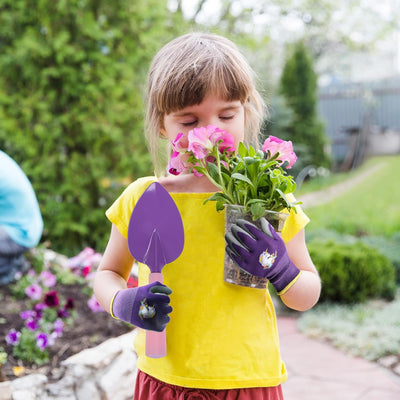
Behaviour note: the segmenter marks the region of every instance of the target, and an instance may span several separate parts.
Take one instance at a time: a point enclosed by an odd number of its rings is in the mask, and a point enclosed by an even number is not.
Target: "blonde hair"
[[[227,101],[241,101],[245,111],[245,141],[258,146],[258,137],[264,114],[264,103],[255,86],[255,79],[253,71],[235,44],[226,38],[218,35],[205,33],[191,33],[179,37],[166,44],[155,56],[150,68],[148,78],[146,125],[146,135],[156,171],[160,169],[160,137],[163,126],[164,116],[185,107],[201,103],[207,94],[214,93]]]

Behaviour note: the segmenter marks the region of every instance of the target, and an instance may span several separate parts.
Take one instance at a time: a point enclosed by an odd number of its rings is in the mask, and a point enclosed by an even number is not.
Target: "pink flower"
[[[91,266],[97,266],[100,262],[102,258],[102,254],[97,252],[90,257],[89,261]]]
[[[49,287],[53,287],[55,286],[57,281],[56,276],[49,271],[42,271],[39,277],[40,278],[44,286]]]
[[[90,265],[86,265],[88,266],[83,267],[82,271],[82,275],[85,279],[88,276],[91,270],[91,266]]]
[[[216,127],[215,131],[211,133],[210,138],[213,144],[214,145],[218,143],[220,141],[218,148],[218,151],[222,154],[225,150],[232,153],[235,152],[235,146],[234,137],[229,133]]]
[[[68,259],[67,263],[67,267],[71,268],[75,268],[80,267],[87,262],[86,261],[86,260],[91,258],[95,252],[92,248],[88,247],[86,247],[77,255],[73,257]]]
[[[213,145],[212,141],[210,139],[212,132],[210,128],[215,126],[209,125],[208,127],[204,127],[196,128],[188,132],[188,137],[189,141],[188,150],[192,152],[196,158],[200,160],[204,158],[212,151]]]
[[[53,324],[54,331],[57,337],[61,337],[63,332],[64,324],[64,323],[59,317]]]
[[[174,175],[178,175],[187,170],[188,166],[186,162],[189,157],[189,154],[182,154],[176,151],[172,153],[172,155],[168,164],[168,165],[167,169],[169,173]]]
[[[96,313],[97,312],[103,312],[104,310],[101,306],[97,301],[94,295],[94,293],[91,298],[88,301],[88,306],[91,310],[91,311]]]
[[[219,143],[218,150],[221,154],[225,150],[231,152],[235,152],[234,140],[233,136],[225,131],[219,128],[215,125],[208,125],[207,127],[203,127],[195,128],[188,133],[188,141],[189,139],[188,151],[191,151],[197,159],[201,160],[208,156],[210,152],[212,152],[213,147]]]
[[[25,289],[25,294],[30,298],[34,300],[40,300],[42,296],[42,289],[40,285],[36,284],[32,284]]]
[[[32,310],[28,310],[26,311],[22,311],[20,314],[20,318],[24,320],[28,320],[27,319],[36,317],[36,312]]]
[[[188,141],[188,136],[182,133],[179,133],[176,137],[172,143],[172,144],[174,151],[179,152],[185,152],[187,151],[189,142]]]
[[[296,161],[297,157],[293,150],[292,141],[283,141],[283,140],[273,136],[269,136],[265,141],[261,149],[265,152],[269,152],[271,156],[275,155],[276,153],[280,153],[277,159],[283,163],[287,161],[288,163],[287,169],[291,168]]]

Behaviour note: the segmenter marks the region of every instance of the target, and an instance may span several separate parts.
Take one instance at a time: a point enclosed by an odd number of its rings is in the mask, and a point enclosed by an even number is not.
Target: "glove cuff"
[[[128,289],[124,289],[117,291],[112,300],[110,306],[110,315],[115,319],[119,319],[131,323],[135,300],[138,288],[130,288]]]
[[[114,295],[112,298],[110,305],[110,314],[112,317],[113,318],[119,320],[119,318],[114,315],[113,308],[114,302],[116,297],[120,291],[119,289]]]
[[[283,267],[279,266],[269,278],[270,282],[274,287],[278,295],[281,295],[287,292],[290,288],[296,281],[300,275],[300,270],[296,267],[294,263],[288,260],[288,264]]]
[[[300,276],[302,272],[300,269],[296,277],[282,290],[276,293],[280,296],[284,295],[296,282]]]

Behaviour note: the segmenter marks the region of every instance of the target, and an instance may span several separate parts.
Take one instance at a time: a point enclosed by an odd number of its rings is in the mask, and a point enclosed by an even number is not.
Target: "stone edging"
[[[132,400],[136,374],[136,363],[137,357],[133,347],[133,342],[138,330],[134,329],[133,331],[116,338],[109,339],[96,347],[85,350],[72,356],[61,363],[55,382],[50,382],[47,376],[42,374],[33,374],[10,381],[0,383],[0,400],[81,400],[85,399],[96,400]]]

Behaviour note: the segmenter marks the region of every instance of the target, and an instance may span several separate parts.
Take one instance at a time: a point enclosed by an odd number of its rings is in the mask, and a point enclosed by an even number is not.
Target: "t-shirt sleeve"
[[[289,215],[286,220],[282,230],[282,238],[285,243],[289,242],[294,236],[310,222],[310,220],[299,205],[297,205],[290,211]],[[296,200],[293,194],[289,194],[285,197],[291,202],[295,202]]]

